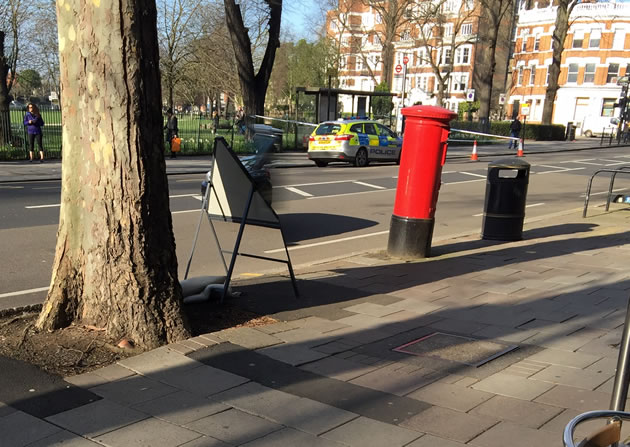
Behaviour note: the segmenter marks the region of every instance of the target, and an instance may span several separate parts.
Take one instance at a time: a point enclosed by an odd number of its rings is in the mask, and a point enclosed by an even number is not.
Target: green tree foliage
[[[270,82],[269,96],[270,106],[280,109],[285,109],[295,102],[295,87],[327,87],[329,74],[333,80],[336,76],[336,71],[331,69],[332,51],[330,44],[325,38],[312,43],[302,39],[297,42],[283,42],[278,50]]]
[[[393,103],[391,97],[383,96],[376,96],[371,99],[372,109],[373,114],[377,117],[385,117],[390,115],[393,108]],[[375,87],[374,92],[390,92],[389,88],[385,80]]]
[[[16,94],[19,95],[29,97],[33,95],[35,90],[41,88],[42,84],[42,80],[40,74],[35,70],[31,69],[27,69],[18,73],[17,78],[16,89]]]

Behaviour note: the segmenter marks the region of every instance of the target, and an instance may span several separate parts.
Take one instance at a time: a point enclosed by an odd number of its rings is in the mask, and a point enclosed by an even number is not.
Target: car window
[[[365,131],[366,134],[377,135],[378,135],[373,123],[364,123],[364,127]]]
[[[336,134],[340,131],[341,127],[341,125],[337,123],[324,123],[319,126],[315,131],[316,135],[327,135]]]
[[[396,137],[395,133],[391,131],[391,130],[384,126],[379,124],[377,124],[378,129],[379,131],[379,135],[386,136],[394,138],[396,138]]]
[[[361,123],[355,123],[357,124],[353,124],[350,128],[350,132],[359,133],[363,133],[363,124]]]

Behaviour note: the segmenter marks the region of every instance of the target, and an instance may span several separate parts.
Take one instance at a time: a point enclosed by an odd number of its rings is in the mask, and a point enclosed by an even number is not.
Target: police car
[[[372,161],[391,161],[399,163],[402,146],[402,138],[385,126],[375,121],[356,119],[341,119],[343,120],[323,122],[316,128],[309,138],[308,157],[315,162],[318,167],[325,167],[331,161],[344,161],[352,163],[358,167],[365,167]]]

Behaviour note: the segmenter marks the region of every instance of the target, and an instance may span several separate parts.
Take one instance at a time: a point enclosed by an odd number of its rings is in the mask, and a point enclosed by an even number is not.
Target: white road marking
[[[552,171],[538,172],[534,173],[538,175],[553,173],[564,172],[565,172],[581,170],[587,169],[585,167],[581,167],[579,168],[565,168]]]
[[[302,196],[307,197],[313,197],[313,195],[311,194],[294,187],[290,186],[285,186],[287,187],[283,187],[287,190],[295,193]]]
[[[389,230],[379,232],[360,235],[343,238],[332,240],[309,244],[303,245],[287,247],[289,251],[293,251],[303,249],[319,246],[326,245],[353,240],[376,236],[384,235],[389,233]],[[268,250],[263,253],[269,254],[281,252],[285,251],[284,247],[279,249]]]
[[[195,209],[191,210],[175,211],[171,212],[171,214],[180,214],[196,212],[200,212],[200,209]]]
[[[24,207],[27,209],[49,208],[54,207],[60,207],[60,204],[49,204],[45,205],[27,206]],[[169,198],[177,198],[190,197],[197,198],[200,196],[197,194],[183,194],[179,195],[170,195]]]
[[[327,185],[330,184],[351,183],[355,181],[356,180],[341,180],[339,181],[318,182],[312,183],[308,183],[294,184],[286,185],[274,186],[274,188],[300,187],[307,186]]]
[[[480,182],[485,180],[485,176],[484,179],[470,180],[465,181],[449,182],[442,183],[443,186],[451,185],[462,184],[477,182]]]
[[[590,196],[592,196],[608,194],[608,191],[601,191],[603,192],[591,193]],[[627,190],[629,188],[616,188],[618,189],[613,189],[612,192],[619,192]],[[586,196],[585,192],[584,194],[582,194],[578,197],[584,197]]]
[[[472,176],[486,178],[486,175],[484,175],[473,173],[468,172],[464,171],[461,171],[460,174],[464,174]]]
[[[355,184],[373,188],[376,189],[387,189],[387,188],[380,186],[367,183],[359,181],[354,181],[353,183]]]
[[[0,185],[0,189],[24,189],[24,187],[22,186]]]
[[[199,194],[181,194],[179,195],[170,195],[169,198],[178,198],[189,197],[193,197]]]
[[[29,289],[25,290],[6,293],[0,294],[0,299],[5,298],[16,296],[23,295],[40,292],[49,290],[49,287],[41,287],[39,288]]]
[[[545,205],[545,203],[536,203],[534,204],[526,205],[526,208],[528,208],[540,206]],[[479,217],[484,215],[484,213],[481,213],[473,215],[473,217]]]
[[[30,209],[47,208],[56,207],[60,207],[60,204],[48,204],[50,205],[45,205],[29,206],[25,206],[26,209]]]
[[[367,191],[348,193],[339,194],[322,196],[318,196],[308,197],[308,200],[327,198],[345,196],[356,195],[373,193],[387,191],[394,191],[397,189],[395,188],[388,188],[390,189],[375,190],[371,191]]]
[[[549,165],[538,164],[533,166],[540,167],[545,167],[560,170],[566,170],[570,168],[566,168],[550,165]]]
[[[596,163],[583,160],[578,160],[574,161],[567,161],[562,163],[571,163],[584,164],[597,166],[601,166],[604,164],[600,163]],[[589,160],[593,160],[591,159],[586,159]]]

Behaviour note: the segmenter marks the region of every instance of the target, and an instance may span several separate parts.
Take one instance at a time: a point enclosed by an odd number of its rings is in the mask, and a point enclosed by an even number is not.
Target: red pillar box
[[[441,180],[441,171],[446,159],[447,141],[450,129],[449,122],[457,116],[454,112],[440,107],[419,105],[402,109],[402,113],[406,118],[402,150],[394,208],[390,226],[388,249],[389,254],[397,257],[410,258],[426,257],[430,255],[431,242],[434,225],[434,218]]]

